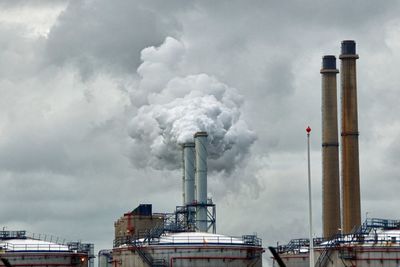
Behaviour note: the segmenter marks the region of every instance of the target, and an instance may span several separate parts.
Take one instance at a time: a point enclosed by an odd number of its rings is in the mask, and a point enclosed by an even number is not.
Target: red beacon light
[[[309,126],[306,128],[306,132],[309,134],[311,132],[311,128]]]

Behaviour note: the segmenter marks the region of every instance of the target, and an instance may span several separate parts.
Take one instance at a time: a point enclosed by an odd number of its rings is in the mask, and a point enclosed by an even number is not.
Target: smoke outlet
[[[356,45],[355,41],[351,40],[343,40],[341,44],[341,54],[344,55],[355,55],[356,53]]]
[[[333,55],[327,55],[323,57],[322,65],[322,69],[331,69],[336,70],[336,57]]]

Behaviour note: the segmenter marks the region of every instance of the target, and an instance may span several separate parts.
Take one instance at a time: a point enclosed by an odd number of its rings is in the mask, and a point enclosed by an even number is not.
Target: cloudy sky
[[[182,202],[179,142],[188,141],[195,130],[208,130],[211,134],[209,192],[217,206],[219,233],[230,235],[258,233],[266,246],[307,236],[307,199],[306,126],[312,127],[312,176],[315,234],[321,235],[321,113],[320,65],[323,54],[340,54],[340,41],[353,38],[357,42],[359,103],[360,159],[363,216],[400,219],[398,206],[400,139],[399,102],[400,34],[399,1],[294,1],[112,1],[102,0],[68,1],[64,0],[12,1],[0,0],[0,182],[0,226],[9,229],[25,229],[30,232],[50,234],[95,243],[96,249],[111,248],[113,238],[113,222],[125,212],[131,210],[141,203],[152,203],[155,212],[169,212]]]

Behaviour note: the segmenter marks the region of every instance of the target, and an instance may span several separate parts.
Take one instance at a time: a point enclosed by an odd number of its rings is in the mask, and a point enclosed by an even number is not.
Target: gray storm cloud
[[[133,139],[132,162],[138,166],[147,166],[158,169],[174,169],[180,167],[180,161],[179,144],[193,140],[193,133],[200,131],[206,131],[209,135],[209,157],[215,160],[209,164],[211,170],[231,172],[239,162],[245,158],[251,146],[256,139],[255,133],[250,129],[242,118],[240,109],[244,102],[243,97],[237,93],[235,89],[223,83],[216,78],[205,73],[193,74],[185,73],[185,45],[178,40],[168,37],[160,47],[151,47],[144,49],[141,53],[142,62],[137,71],[140,77],[139,85],[131,93],[132,104],[137,108],[137,112],[130,124],[130,135]]]

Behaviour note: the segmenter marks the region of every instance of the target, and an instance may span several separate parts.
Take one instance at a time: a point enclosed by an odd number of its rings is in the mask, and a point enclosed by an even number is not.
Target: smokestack
[[[323,57],[321,73],[322,75],[322,165],[323,175],[322,180],[323,202],[323,237],[330,238],[335,235],[341,226],[340,213],[340,194],[339,171],[338,130],[337,107],[337,73],[339,72],[336,67],[336,57],[332,55],[327,55]]]
[[[184,192],[183,203],[184,205],[188,205],[193,203],[195,199],[195,144],[192,142],[188,143],[184,143],[182,146],[183,150],[183,192]]]
[[[196,176],[195,174],[196,182],[196,198],[198,206],[196,212],[196,225],[199,231],[203,232],[207,232],[207,178],[207,136],[208,136],[206,132],[197,132],[194,136],[195,140],[196,162]]]
[[[359,167],[358,122],[357,99],[356,66],[356,61],[359,57],[356,53],[356,43],[352,40],[344,40],[341,45],[341,54],[339,58],[341,59],[341,101],[342,147],[341,151],[342,161],[342,207],[343,229],[344,233],[349,233],[357,226],[361,224],[360,189]]]

